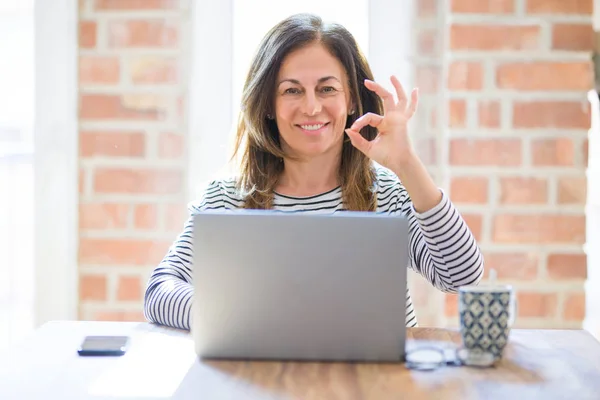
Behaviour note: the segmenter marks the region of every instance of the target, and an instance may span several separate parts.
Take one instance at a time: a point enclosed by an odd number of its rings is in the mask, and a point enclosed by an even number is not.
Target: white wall
[[[3,54],[0,58],[0,130],[18,132],[21,140],[31,140],[34,112],[34,33],[33,0],[21,0],[17,3],[13,0],[0,0],[0,54]],[[0,150],[7,150],[8,143],[0,143]],[[10,139],[5,135],[0,134],[0,142],[3,138]],[[9,135],[16,139],[14,135]]]
[[[8,347],[34,328],[34,320],[33,228],[33,184],[32,133],[34,109],[33,97],[34,83],[34,61],[33,54],[34,36],[33,5],[31,0],[18,2],[11,0],[0,0],[0,89],[0,253],[2,257],[0,264],[0,349]]]
[[[34,208],[35,224],[35,242],[36,325],[52,320],[77,318],[78,280],[77,258],[78,252],[78,181],[79,161],[78,156],[77,103],[78,9],[78,0],[35,0],[35,125],[34,132],[35,154],[35,204]]]

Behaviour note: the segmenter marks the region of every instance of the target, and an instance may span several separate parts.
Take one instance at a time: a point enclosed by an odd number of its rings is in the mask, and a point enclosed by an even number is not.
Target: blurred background
[[[389,74],[397,74],[406,87],[420,87],[420,107],[412,125],[413,141],[439,186],[448,191],[480,243],[488,271],[494,268],[499,281],[514,284],[519,300],[517,327],[585,329],[600,337],[600,111],[595,76],[596,30],[600,30],[600,4],[593,0],[396,0],[305,0],[301,1],[243,0],[213,1],[173,0],[0,0],[0,348],[22,339],[43,322],[60,319],[143,321],[142,298],[146,280],[184,225],[187,202],[194,199],[201,184],[225,168],[244,75],[260,38],[274,23],[295,12],[312,12],[345,25],[355,36],[370,61],[377,80],[389,87]],[[417,275],[409,278],[420,326],[457,326],[457,296],[439,293]]]

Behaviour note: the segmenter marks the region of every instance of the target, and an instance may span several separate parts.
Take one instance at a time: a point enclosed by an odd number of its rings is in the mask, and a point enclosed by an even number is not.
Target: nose
[[[314,93],[308,92],[307,93],[304,100],[303,109],[304,114],[308,116],[313,116],[317,114],[321,111],[322,106],[320,101]]]

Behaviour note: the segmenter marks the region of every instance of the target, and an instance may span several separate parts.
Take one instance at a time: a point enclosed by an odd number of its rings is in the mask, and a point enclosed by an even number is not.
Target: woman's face
[[[283,60],[276,83],[275,108],[275,118],[280,134],[282,149],[287,153],[306,159],[326,154],[337,155],[341,149],[347,117],[351,106],[347,82],[347,76],[341,63],[318,42],[292,52]]]

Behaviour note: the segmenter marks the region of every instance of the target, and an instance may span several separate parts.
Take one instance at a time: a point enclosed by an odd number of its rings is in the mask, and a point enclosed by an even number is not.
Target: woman
[[[326,25],[316,16],[303,14],[290,17],[272,28],[264,38],[251,65],[244,88],[234,156],[240,156],[239,177],[211,182],[200,199],[190,204],[190,214],[209,209],[269,209],[313,213],[329,213],[342,210],[373,211],[408,216],[410,223],[409,266],[442,291],[455,292],[459,286],[479,283],[483,273],[483,257],[468,227],[446,195],[437,188],[415,153],[408,136],[407,123],[416,110],[418,95],[414,89],[408,100],[399,81],[392,76],[397,98],[373,80],[369,66],[351,34],[339,24]],[[150,321],[189,330],[193,292],[192,281],[192,218],[151,275],[145,294],[145,315]],[[417,322],[409,292],[407,295],[406,326],[416,326]]]

